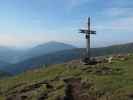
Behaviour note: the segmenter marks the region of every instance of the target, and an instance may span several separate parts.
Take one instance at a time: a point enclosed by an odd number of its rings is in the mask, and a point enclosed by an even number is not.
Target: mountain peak
[[[76,48],[76,47],[70,44],[65,43],[61,42],[54,41],[50,41],[39,45],[33,48],[45,46],[58,46],[56,45],[61,46],[69,46],[71,48]]]

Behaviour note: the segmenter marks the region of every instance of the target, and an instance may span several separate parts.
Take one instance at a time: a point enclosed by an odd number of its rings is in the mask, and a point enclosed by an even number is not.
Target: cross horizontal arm
[[[90,34],[96,34],[96,31],[90,31]]]
[[[88,30],[81,29],[80,31],[79,29],[79,33],[88,33]]]
[[[96,34],[96,31],[86,30],[82,29],[78,31],[80,32],[79,33],[92,34]]]

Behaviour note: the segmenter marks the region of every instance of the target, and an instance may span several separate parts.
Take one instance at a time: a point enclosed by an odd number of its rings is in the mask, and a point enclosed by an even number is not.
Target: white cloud
[[[83,4],[91,0],[67,0],[70,2],[68,3],[72,5],[71,6],[75,7]]]
[[[131,7],[132,9],[133,5],[133,1],[131,0],[113,0],[111,1],[113,6],[119,7],[123,8],[121,7],[126,8],[130,8]]]
[[[127,18],[122,18],[114,20],[115,21],[110,21],[103,23],[100,25],[100,24],[96,26],[96,29],[102,32],[102,31],[105,32],[105,31],[108,32],[117,32],[121,33],[119,32],[123,33],[126,32],[124,33],[129,33],[133,32],[133,27],[132,29],[133,23],[133,17],[125,17]]]
[[[23,36],[25,35],[8,34],[6,33],[4,34],[0,34],[0,45],[8,46],[19,47],[26,47],[31,46],[36,44],[41,43],[48,41],[47,37],[48,39],[48,35],[46,38],[44,35],[34,35],[33,33],[32,37],[30,34],[29,36],[27,35]]]
[[[84,4],[89,2],[90,3],[95,0],[67,0],[67,4],[69,4],[67,6],[69,10],[70,10],[74,8],[78,7],[82,5],[84,5]]]
[[[105,17],[107,19],[103,20],[102,18],[102,25],[101,22],[96,25],[96,29],[100,31],[104,31],[117,32],[123,32],[128,33],[133,32],[133,27],[132,29],[133,23],[133,14],[131,12],[133,9],[133,8],[111,8],[107,9],[102,12],[101,11],[101,15]]]
[[[120,31],[123,32],[121,31],[128,32],[133,32],[133,27],[132,29],[133,23],[133,16],[130,17],[122,18],[121,18],[111,23],[111,27],[112,26],[114,30]]]
[[[133,13],[131,13],[133,10],[133,8],[107,8],[109,9],[105,9],[102,13],[102,14],[107,16],[110,17],[114,17],[127,16],[133,16]]]
[[[53,32],[49,33],[46,33],[48,34],[42,33],[32,33],[25,35],[27,34],[22,35],[24,34],[6,33],[4,34],[0,33],[0,45],[2,46],[15,47],[20,48],[27,47],[25,48],[33,47],[35,45],[44,43],[50,41],[58,41],[68,43],[73,44],[77,38],[76,39],[75,34],[61,34],[61,32]],[[71,35],[71,39],[70,37]]]

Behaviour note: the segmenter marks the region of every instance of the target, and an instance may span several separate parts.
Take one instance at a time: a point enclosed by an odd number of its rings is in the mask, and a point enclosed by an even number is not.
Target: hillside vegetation
[[[54,66],[49,66],[46,68],[42,66],[42,68],[25,72],[25,73],[6,79],[4,79],[0,80],[0,100],[60,100],[56,98],[58,98],[64,96],[65,92],[65,84],[63,80],[67,78],[81,78],[82,83],[83,83],[87,84],[83,86],[81,94],[85,94],[95,98],[94,100],[132,100],[133,98],[133,57],[131,54],[126,60],[114,59],[112,63],[103,63],[95,65],[84,65],[80,64],[78,60],[73,61],[68,63],[53,65]],[[86,99],[88,100],[92,100],[93,99]]]

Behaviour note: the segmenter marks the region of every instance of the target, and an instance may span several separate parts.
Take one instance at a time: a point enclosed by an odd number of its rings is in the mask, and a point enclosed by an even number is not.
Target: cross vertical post
[[[91,49],[90,44],[91,44],[90,41],[90,35],[92,34],[96,34],[96,31],[91,30],[90,25],[90,17],[88,17],[88,29],[82,29],[81,28],[80,33],[84,33],[85,34],[86,42],[86,54],[85,61],[89,63],[91,60],[91,52],[90,47]]]
[[[86,36],[86,45],[87,57],[89,61],[91,56],[90,53],[90,34],[87,33]],[[90,31],[90,16],[88,19],[88,31]]]

